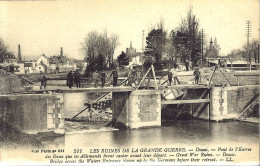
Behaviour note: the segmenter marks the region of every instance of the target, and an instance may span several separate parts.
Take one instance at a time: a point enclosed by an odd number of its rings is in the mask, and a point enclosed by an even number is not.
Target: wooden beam
[[[112,87],[106,87],[100,88],[102,87],[96,88],[93,87],[89,88],[74,88],[70,89],[67,87],[57,87],[53,88],[49,86],[50,87],[46,87],[48,88],[44,90],[40,90],[30,91],[31,93],[36,92],[34,93],[41,92],[46,92],[50,91],[55,92],[72,93],[77,92],[86,92],[90,93],[99,92],[123,92],[132,91],[136,90],[132,87],[128,86]]]
[[[151,66],[143,77],[136,89],[137,90],[138,90],[140,86],[143,82],[147,75],[151,69]]]
[[[71,118],[74,119],[75,118],[82,113],[88,109],[89,107],[88,106],[74,116]]]
[[[214,69],[211,76],[210,75],[210,79],[208,84],[210,84],[214,75],[216,68],[216,66],[214,66]]]
[[[161,104],[184,104],[199,103],[205,103],[210,102],[210,99],[193,99],[191,100],[163,100],[162,99]]]
[[[158,90],[158,87],[155,73],[153,65],[150,67],[152,68],[152,72],[155,82],[156,90]]]
[[[196,84],[178,84],[180,85],[176,85],[165,87],[159,87],[159,90],[164,90],[179,89],[204,89],[202,88],[210,89],[211,87],[210,85],[206,85],[202,84],[204,85]]]

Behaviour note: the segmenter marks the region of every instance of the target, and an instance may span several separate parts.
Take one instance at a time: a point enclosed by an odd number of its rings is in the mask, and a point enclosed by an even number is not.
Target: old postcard
[[[0,165],[154,165],[259,165],[259,68],[260,40],[259,0],[221,0],[217,1],[207,0],[109,0],[88,0],[60,1],[0,1]]]

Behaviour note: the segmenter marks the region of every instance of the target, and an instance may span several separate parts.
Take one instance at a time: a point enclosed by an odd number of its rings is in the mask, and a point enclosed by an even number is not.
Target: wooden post
[[[193,102],[191,105],[192,117],[193,120],[193,115],[194,111],[193,108],[194,110],[193,106]],[[193,99],[194,95],[194,90],[193,88],[192,92],[191,96],[192,94],[191,98]]]
[[[208,106],[208,120],[209,122],[211,117],[210,116],[211,110],[210,112],[211,108],[212,101],[211,98],[211,94],[212,88],[209,92],[208,97],[210,100],[210,102]]]
[[[212,83],[211,82],[216,69],[216,67],[215,65],[213,72],[211,76],[208,84]]]
[[[150,67],[152,67],[152,71],[155,83],[156,87],[156,90],[158,90],[158,87],[155,73],[153,65]]]
[[[137,90],[138,90],[141,84],[142,84],[150,70],[151,70],[151,67],[150,67],[140,82],[136,89]]]

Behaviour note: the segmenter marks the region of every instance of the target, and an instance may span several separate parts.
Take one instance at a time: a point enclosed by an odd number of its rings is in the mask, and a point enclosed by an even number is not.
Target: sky
[[[118,35],[120,44],[115,51],[115,57],[119,55],[121,51],[125,51],[132,41],[133,47],[140,51],[142,50],[142,30],[147,37],[147,32],[163,18],[166,30],[169,32],[180,24],[182,18],[186,18],[186,14],[190,7],[193,7],[193,12],[199,20],[199,28],[204,29],[205,33],[206,41],[216,37],[221,48],[220,55],[227,55],[232,49],[241,48],[246,41],[246,21],[251,20],[251,35],[250,40],[259,38],[259,0],[192,0],[83,0],[72,0],[68,1],[0,1],[0,36],[6,43],[11,51],[17,56],[18,44],[21,45],[22,58],[38,57],[42,54],[49,56],[60,53],[60,48],[63,47],[63,52],[71,58],[83,59],[84,56],[81,50],[82,44],[88,32],[95,30],[103,33],[106,29],[109,34],[114,33]]]

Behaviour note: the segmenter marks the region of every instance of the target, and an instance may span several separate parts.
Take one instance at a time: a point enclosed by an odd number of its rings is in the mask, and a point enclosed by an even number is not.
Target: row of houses
[[[48,57],[46,55],[42,55],[37,58],[37,60],[33,61],[34,60],[26,61],[18,61],[15,56],[10,54],[11,55],[5,55],[7,56],[1,58],[3,59],[0,62],[0,70],[1,68],[14,73],[17,74],[41,73],[62,73],[71,71],[75,71],[77,69],[81,69],[79,70],[83,72],[86,67],[86,63],[80,60],[70,59],[65,56],[61,55]]]

